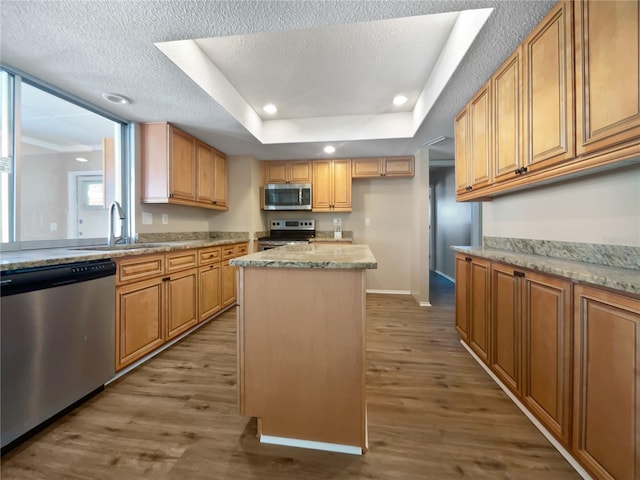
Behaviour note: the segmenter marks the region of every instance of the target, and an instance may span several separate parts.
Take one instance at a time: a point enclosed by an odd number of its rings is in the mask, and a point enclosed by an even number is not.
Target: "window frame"
[[[17,217],[16,196],[16,159],[19,155],[19,143],[21,123],[19,118],[21,109],[16,107],[20,104],[22,84],[26,84],[77,106],[98,115],[119,125],[119,159],[120,181],[116,188],[117,198],[126,213],[126,218],[123,225],[123,237],[130,240],[133,230],[133,183],[132,179],[134,154],[133,150],[134,144],[132,140],[135,136],[135,128],[134,123],[88,102],[10,66],[0,63],[0,72],[6,72],[9,76],[9,91],[7,97],[9,104],[5,108],[10,116],[8,120],[10,132],[9,154],[12,172],[9,177],[9,242],[0,242],[1,251],[10,251],[83,246],[107,243],[107,236],[95,238],[81,239],[31,240],[24,241],[16,240],[16,221]],[[0,95],[5,95],[4,91]]]

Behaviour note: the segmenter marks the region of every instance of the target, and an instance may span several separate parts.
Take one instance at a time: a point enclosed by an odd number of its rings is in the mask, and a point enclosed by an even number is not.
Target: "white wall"
[[[483,235],[488,236],[505,237],[634,246],[640,246],[640,164],[629,167],[592,175],[569,181],[499,197],[483,204]]]
[[[421,149],[415,153],[415,177],[411,196],[412,234],[407,239],[411,253],[411,267],[410,272],[411,284],[411,293],[421,306],[430,305],[429,300],[429,232],[428,228],[429,222],[429,154],[427,149]]]

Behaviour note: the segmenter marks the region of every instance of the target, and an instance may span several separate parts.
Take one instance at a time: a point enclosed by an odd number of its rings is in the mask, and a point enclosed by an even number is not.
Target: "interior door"
[[[75,238],[92,238],[105,237],[107,233],[108,221],[108,214],[104,204],[104,184],[102,175],[78,175],[76,178],[76,217],[73,221],[75,222]]]

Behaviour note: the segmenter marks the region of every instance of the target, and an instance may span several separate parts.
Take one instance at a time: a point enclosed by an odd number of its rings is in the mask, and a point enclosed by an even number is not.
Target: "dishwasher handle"
[[[61,286],[115,275],[117,266],[113,260],[101,260],[49,266],[33,267],[16,270],[0,272],[0,293],[1,297]]]

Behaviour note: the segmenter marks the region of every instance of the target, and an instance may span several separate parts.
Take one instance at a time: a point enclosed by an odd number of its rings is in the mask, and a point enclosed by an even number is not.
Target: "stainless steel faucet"
[[[125,213],[120,204],[116,201],[111,203],[109,210],[109,218],[108,245],[110,246],[114,245],[123,239],[123,231],[124,227]],[[117,209],[118,216],[121,221],[120,228],[120,235],[118,236],[115,235],[114,226],[114,211]]]

